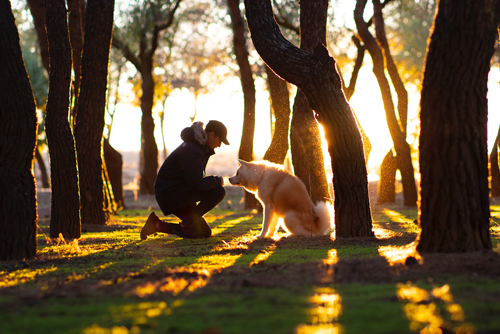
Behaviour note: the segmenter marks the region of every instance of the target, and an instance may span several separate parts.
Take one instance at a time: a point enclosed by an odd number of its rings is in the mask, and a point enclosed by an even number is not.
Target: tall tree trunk
[[[324,128],[332,163],[333,178],[335,197],[335,220],[337,237],[350,237],[373,236],[371,212],[369,200],[367,175],[361,135],[350,107],[342,90],[341,80],[336,69],[335,61],[329,56],[328,50],[319,43],[312,54],[297,48],[283,37],[273,17],[271,4],[269,0],[245,0],[246,14],[254,46],[266,64],[272,68],[274,72],[287,81],[296,85],[303,91],[307,98],[310,106],[316,112],[316,116]],[[301,10],[306,6],[315,5],[315,0],[301,0]]]
[[[308,105],[306,95],[298,88],[294,103],[290,135],[292,159],[295,175],[303,181],[314,203],[331,198],[325,171],[323,151],[321,145],[321,137],[317,123],[313,111]],[[318,0],[320,1],[301,3],[300,17],[301,39],[300,48],[310,53],[312,53],[315,46],[319,43],[326,45],[326,22],[327,16],[328,0]]]
[[[114,199],[117,205],[117,209],[121,209],[125,207],[124,198],[122,176],[123,166],[123,162],[122,155],[112,147],[107,139],[104,139],[103,150],[110,183],[111,183]]]
[[[35,151],[35,158],[39,166],[40,171],[41,175],[42,185],[43,188],[50,188],[50,183],[46,168],[39,146],[37,144]]]
[[[438,4],[438,10],[428,48],[422,90],[420,118],[421,122],[420,147],[421,195],[419,218],[422,230],[418,240],[417,250],[421,252],[465,252],[492,248],[489,232],[489,218],[490,220],[486,138],[487,134],[487,85],[490,63],[497,37],[498,18],[492,11],[497,1],[478,0],[474,1],[458,0],[441,0]]]
[[[36,197],[36,188],[33,170],[34,151],[37,140],[37,121],[35,100],[24,63],[17,30],[9,0],[0,0],[0,66],[0,213],[0,261],[30,259],[36,255],[37,244],[36,235],[38,219]]]
[[[75,117],[77,112],[78,104],[78,97],[81,78],[81,62],[83,43],[83,38],[82,17],[84,13],[81,9],[80,1],[84,2],[84,0],[67,0],[67,2],[69,13],[69,25],[70,41],[73,53],[73,63],[74,79],[72,87],[72,98],[73,104],[71,112],[71,116],[74,124]]]
[[[142,82],[141,110],[142,110],[141,130],[140,175],[139,190],[140,194],[154,194],[154,183],[157,175],[158,167],[158,149],[154,135],[154,130],[155,126],[152,113],[154,97],[154,88],[155,84],[152,71],[153,69],[152,59],[143,59]]]
[[[380,166],[380,177],[378,193],[378,198],[377,203],[380,204],[391,203],[395,203],[396,191],[395,187],[396,183],[396,174],[398,167],[398,162],[391,149],[386,155],[383,160]]]
[[[283,164],[289,147],[288,138],[290,115],[289,91],[286,82],[280,78],[266,65],[266,70],[269,87],[272,106],[275,117],[275,122],[273,135],[271,143],[264,155],[263,159],[278,164]]]
[[[373,72],[377,79],[383,100],[387,123],[397,156],[399,169],[400,169],[403,181],[404,199],[405,206],[417,206],[417,194],[412,161],[411,156],[411,150],[409,145],[406,141],[406,119],[404,115],[400,113],[400,123],[396,116],[389,83],[385,75],[384,62],[384,55],[379,45],[368,29],[368,25],[363,18],[363,12],[368,0],[357,0],[355,11],[355,18],[357,29],[372,59],[373,65]],[[398,99],[400,104],[400,108],[404,108],[403,94],[399,94]],[[391,63],[390,53],[386,50],[385,54],[387,62]],[[396,78],[393,78],[394,85],[399,87]],[[377,29],[383,29],[382,22]],[[375,10],[381,10],[379,7],[375,6]]]
[[[45,27],[45,15],[46,17],[45,9],[45,5],[44,0],[27,0],[28,5],[33,18],[33,21],[38,38],[38,44],[39,44],[42,63],[48,74],[49,71],[49,55],[47,35]]]
[[[499,158],[499,154],[500,132],[500,127],[499,129],[496,138],[489,157],[490,165],[490,175],[491,179],[490,184],[491,196],[496,197],[500,196],[500,181]]]
[[[256,94],[252,70],[248,58],[248,53],[246,45],[245,30],[244,22],[239,8],[240,0],[228,0],[229,13],[231,18],[233,33],[233,42],[234,50],[239,68],[240,77],[244,98],[244,110],[243,127],[241,140],[238,157],[245,161],[253,161],[253,146],[255,126],[255,112]],[[254,195],[245,191],[245,209],[257,208],[258,203]]]
[[[82,76],[78,112],[75,125],[75,134],[78,159],[82,214],[82,223],[103,225],[107,222],[104,210],[103,185],[103,161],[101,157],[104,123],[109,55],[110,51],[113,23],[114,0],[88,0],[86,10],[86,26],[82,60]]]
[[[80,215],[80,200],[79,196],[77,164],[74,139],[68,122],[71,76],[71,50],[68,33],[66,6],[64,0],[46,0],[46,20],[47,34],[50,53],[49,88],[46,111],[46,132],[50,158],[52,191],[50,234],[51,238],[57,238],[61,232],[65,238],[79,238],[81,234]]]

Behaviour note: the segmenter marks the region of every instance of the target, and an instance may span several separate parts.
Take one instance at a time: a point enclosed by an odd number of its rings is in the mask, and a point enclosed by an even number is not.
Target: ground
[[[82,238],[76,240],[48,239],[50,202],[39,193],[40,224],[38,239],[38,254],[35,259],[17,262],[0,262],[0,317],[2,333],[337,333],[500,333],[500,205],[492,200],[491,233],[494,251],[464,254],[418,255],[414,250],[419,228],[414,221],[418,210],[398,204],[382,205],[372,204],[375,238],[335,239],[334,235],[308,238],[285,237],[284,232],[274,239],[256,239],[263,216],[255,211],[242,211],[240,188],[228,188],[228,194],[223,202],[206,217],[214,232],[210,239],[187,240],[163,234],[151,236],[145,241],[140,241],[139,232],[149,212],[155,210],[161,216],[153,198],[129,195],[126,200],[127,209],[112,217],[107,226],[82,225]]]

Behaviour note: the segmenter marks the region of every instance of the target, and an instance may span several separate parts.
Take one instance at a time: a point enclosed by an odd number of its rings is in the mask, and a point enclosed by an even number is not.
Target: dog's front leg
[[[266,235],[268,231],[273,217],[274,211],[272,206],[270,205],[266,205],[264,209],[263,225],[262,228],[261,232],[258,236],[258,238],[264,238]]]

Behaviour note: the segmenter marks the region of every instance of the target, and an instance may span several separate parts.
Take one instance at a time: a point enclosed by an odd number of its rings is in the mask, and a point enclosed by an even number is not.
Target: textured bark
[[[67,3],[69,11],[69,24],[70,42],[72,47],[74,79],[72,87],[72,96],[73,106],[71,111],[71,115],[74,122],[78,106],[78,96],[81,78],[81,60],[83,44],[83,39],[82,16],[84,13],[81,9],[81,5],[80,1],[84,2],[84,0],[67,0]]]
[[[79,196],[77,164],[74,140],[68,120],[70,96],[71,72],[71,50],[68,33],[67,14],[64,0],[46,0],[46,25],[50,54],[49,89],[46,111],[46,122],[45,126],[49,150],[52,188],[50,233],[51,238],[57,238],[61,232],[65,238],[79,238],[81,234],[80,215],[80,200]]]
[[[85,43],[83,48],[82,63],[82,75],[78,111],[75,124],[75,136],[78,155],[79,177],[81,200],[82,223],[103,225],[107,222],[104,209],[103,180],[102,138],[104,123],[108,69],[113,23],[114,0],[88,0],[86,10],[86,18]]]
[[[45,9],[45,5],[44,0],[27,0],[28,5],[33,18],[33,22],[37,33],[42,63],[48,74],[49,71],[49,55],[47,35],[45,27],[45,15],[46,17]]]
[[[245,30],[244,22],[239,8],[240,0],[227,0],[233,31],[233,43],[234,51],[239,68],[240,77],[244,99],[244,111],[242,135],[239,149],[238,158],[247,161],[252,161],[254,157],[253,154],[253,146],[255,127],[255,114],[256,92],[252,70],[248,58],[248,53],[246,45]],[[256,208],[258,203],[253,194],[245,191],[245,209]]]
[[[337,237],[350,237],[373,236],[371,213],[368,192],[368,181],[361,135],[350,107],[342,90],[341,80],[336,69],[335,61],[329,55],[325,47],[319,43],[312,54],[297,48],[283,37],[273,17],[270,1],[266,0],[245,0],[246,14],[254,46],[265,62],[276,73],[287,81],[296,85],[304,92],[311,108],[315,110],[317,118],[324,128],[332,163],[333,178],[335,197],[335,220]],[[303,0],[300,5],[306,5],[307,1]]]
[[[125,208],[124,198],[122,177],[123,163],[122,155],[112,147],[107,139],[104,139],[103,149],[105,161],[110,183],[111,183],[114,199],[117,205],[117,209]]]
[[[36,255],[37,243],[36,236],[38,217],[37,213],[36,190],[33,168],[34,151],[37,139],[37,119],[35,102],[27,72],[25,68],[14,17],[8,0],[0,0],[0,66],[0,232],[0,261],[32,258]]]
[[[154,194],[154,183],[158,169],[158,150],[154,135],[154,129],[155,125],[152,115],[152,111],[154,99],[154,89],[155,83],[153,75],[153,58],[158,46],[158,41],[160,32],[172,26],[175,13],[179,7],[181,0],[177,0],[174,6],[169,12],[167,20],[155,23],[151,32],[142,34],[139,43],[140,46],[138,56],[133,53],[127,43],[114,37],[112,41],[112,45],[121,51],[126,59],[133,64],[137,71],[141,74],[142,81],[141,112],[142,110],[141,129],[141,136],[140,169],[139,194]]]
[[[141,142],[140,171],[139,192],[142,194],[154,194],[154,183],[158,169],[158,148],[154,136],[154,130],[155,126],[152,112],[154,97],[154,88],[155,84],[152,71],[153,69],[153,59],[145,57],[142,62],[143,73],[142,71],[142,87],[141,108],[142,112],[141,125]]]
[[[313,111],[308,104],[307,98],[299,88],[294,101],[290,135],[292,161],[294,168],[295,175],[303,181],[314,203],[328,199],[332,197],[329,190],[324,163],[324,158],[321,143],[321,137],[318,126]],[[328,0],[322,0],[318,1],[302,1],[300,11],[301,42],[300,48],[310,53],[312,53],[315,46],[319,43],[326,45],[326,27]]]
[[[383,160],[380,166],[380,177],[377,203],[380,204],[391,203],[395,203],[396,191],[395,187],[396,183],[396,172],[398,168],[397,163],[397,159],[394,155],[391,149],[386,155]]]
[[[490,189],[491,193],[490,193],[492,197],[496,197],[500,196],[500,179],[499,160],[499,156],[498,151],[499,153],[500,131],[500,127],[494,144],[489,157],[490,165]]]
[[[421,196],[419,218],[422,230],[418,240],[417,250],[421,252],[464,252],[488,249],[492,248],[489,232],[489,220],[490,216],[488,190],[487,147],[486,143],[487,129],[487,80],[497,35],[498,21],[493,14],[496,1],[478,0],[474,1],[458,0],[441,0],[438,5],[438,10],[428,48],[422,89],[420,118],[421,122],[420,147]]]
[[[406,108],[404,108],[404,94],[398,94],[398,99],[401,109],[405,110],[400,116],[401,124],[397,119],[393,102],[389,83],[385,75],[384,60],[388,63],[388,67],[395,67],[387,47],[384,54],[379,45],[368,29],[368,25],[363,18],[363,12],[368,0],[357,0],[354,16],[358,32],[364,43],[372,59],[373,65],[373,72],[378,82],[382,97],[388,126],[398,161],[398,165],[401,172],[404,196],[404,204],[407,206],[416,206],[418,198],[416,188],[413,165],[411,158],[411,150],[409,145],[406,141]],[[379,0],[374,0],[375,20],[380,37],[386,37],[380,31],[384,29],[381,17],[381,6]],[[400,80],[396,69],[396,75],[391,77],[395,86],[399,89],[398,78]]]
[[[273,136],[271,143],[264,155],[263,159],[278,164],[283,164],[289,147],[288,137],[290,116],[289,92],[286,81],[285,81],[280,78],[266,65],[266,70],[272,106],[275,117],[275,122]]]
[[[39,146],[37,144],[35,151],[35,158],[38,164],[40,171],[41,175],[42,187],[45,188],[50,188],[50,183],[46,168],[45,163],[41,154]]]

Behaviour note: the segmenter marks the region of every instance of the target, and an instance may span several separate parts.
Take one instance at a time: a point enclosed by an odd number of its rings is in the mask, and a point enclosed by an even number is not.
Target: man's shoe
[[[156,221],[160,221],[156,214],[153,211],[149,216],[147,220],[140,233],[140,236],[141,240],[146,240],[148,235],[150,235],[159,232],[156,227]]]

